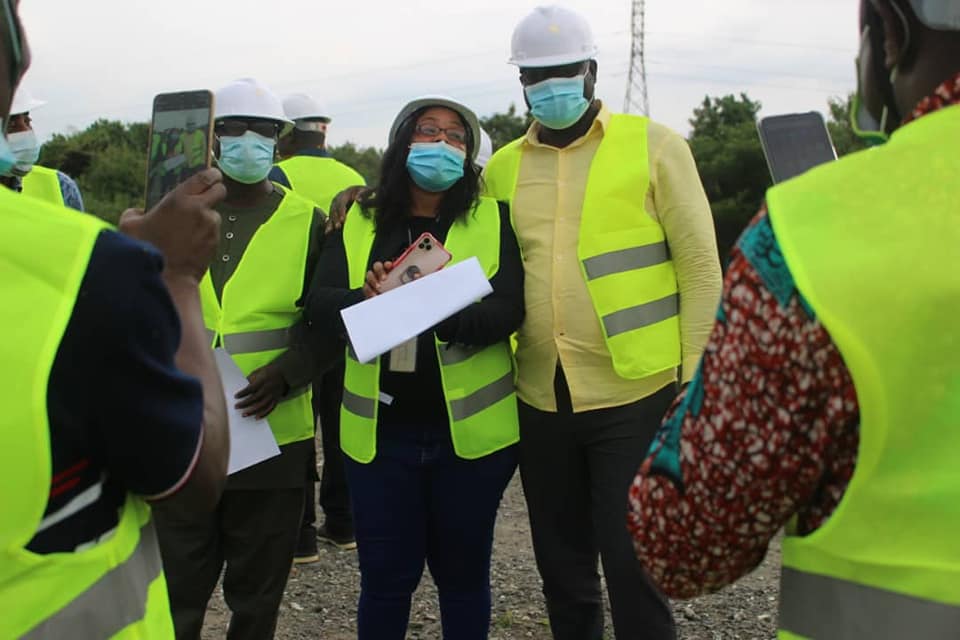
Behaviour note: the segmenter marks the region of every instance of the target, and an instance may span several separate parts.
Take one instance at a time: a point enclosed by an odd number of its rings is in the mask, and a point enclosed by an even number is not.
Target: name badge
[[[416,371],[417,348],[417,338],[414,338],[396,347],[390,351],[389,371],[403,373],[412,373]]]

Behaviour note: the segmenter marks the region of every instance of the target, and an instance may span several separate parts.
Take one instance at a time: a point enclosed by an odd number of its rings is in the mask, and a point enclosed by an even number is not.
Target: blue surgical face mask
[[[7,139],[10,147],[16,158],[16,162],[11,171],[13,175],[20,176],[24,176],[30,172],[38,160],[40,152],[40,146],[35,135],[34,131],[32,129],[24,131],[8,134]]]
[[[550,78],[524,88],[533,116],[540,124],[550,129],[559,130],[567,129],[578,121],[588,109],[590,102],[584,97],[585,75],[579,75],[574,77]]]
[[[248,130],[242,136],[223,136],[219,138],[220,146],[220,154],[218,158],[218,166],[227,176],[238,182],[246,184],[253,184],[264,180],[268,175],[273,165],[274,158],[275,140]]]
[[[0,135],[0,175],[4,176],[8,176],[12,175],[12,167],[16,164],[17,159],[5,135]],[[9,121],[8,117],[2,120],[3,131],[5,131]]]
[[[463,177],[466,153],[462,150],[452,146],[443,141],[411,144],[406,163],[409,175],[418,186],[426,191],[433,192],[445,191],[451,187]]]

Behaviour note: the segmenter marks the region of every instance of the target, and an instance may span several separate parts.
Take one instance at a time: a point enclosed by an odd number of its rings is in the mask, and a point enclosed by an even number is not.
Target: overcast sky
[[[33,65],[25,81],[36,96],[50,103],[32,114],[40,136],[82,128],[101,117],[126,121],[148,121],[153,94],[197,87],[215,89],[238,77],[255,77],[279,93],[308,92],[326,104],[333,118],[329,136],[331,145],[349,141],[383,147],[390,122],[406,100],[424,93],[444,93],[464,100],[482,116],[506,109],[512,103],[523,104],[516,69],[506,64],[514,25],[539,2],[528,0],[487,0],[438,2],[382,0],[92,0],[22,0],[21,14],[33,52]],[[826,109],[827,98],[845,94],[853,88],[857,41],[857,0],[651,0],[647,2],[647,64],[651,116],[686,135],[690,114],[705,96],[744,92],[763,103],[765,114]],[[629,69],[631,3],[627,0],[569,0],[564,4],[588,16],[600,49],[598,95],[615,110],[622,110]]]

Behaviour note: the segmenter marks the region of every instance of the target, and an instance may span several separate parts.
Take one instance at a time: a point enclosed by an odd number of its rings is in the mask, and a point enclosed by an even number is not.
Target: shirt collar
[[[570,144],[565,148],[570,148],[578,146],[588,139],[595,135],[603,135],[606,131],[609,125],[612,114],[603,103],[601,100],[600,103],[600,109],[595,119],[585,134]],[[541,126],[538,122],[534,121],[528,129],[524,139],[524,144],[536,147],[550,147],[538,139]]]
[[[960,71],[938,86],[932,94],[922,100],[915,108],[905,120],[902,124],[905,124],[946,107],[958,104],[960,104]]]

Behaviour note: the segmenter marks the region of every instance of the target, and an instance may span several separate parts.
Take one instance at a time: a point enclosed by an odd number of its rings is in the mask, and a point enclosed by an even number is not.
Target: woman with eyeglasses
[[[411,599],[427,563],[438,590],[444,638],[459,640],[487,639],[491,605],[489,574],[494,525],[501,496],[516,468],[517,412],[509,337],[520,325],[524,314],[522,261],[505,204],[480,196],[479,177],[474,165],[481,133],[473,111],[448,98],[428,97],[412,101],[401,110],[393,124],[378,184],[350,209],[342,228],[326,236],[305,309],[320,351],[338,351],[346,360],[340,431],[353,506],[361,572],[358,630],[360,640],[403,640],[407,628]],[[370,364],[356,361],[347,343],[340,310],[380,294],[396,258],[426,232],[452,254],[451,264],[477,257],[494,292]]]

